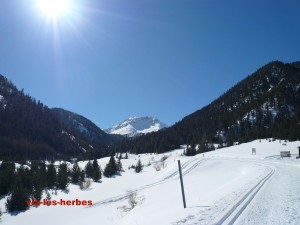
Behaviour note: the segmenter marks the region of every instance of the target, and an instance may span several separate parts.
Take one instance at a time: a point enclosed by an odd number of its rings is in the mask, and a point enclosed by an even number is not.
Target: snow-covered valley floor
[[[87,224],[94,225],[176,225],[241,224],[261,225],[270,224],[287,224],[300,225],[300,159],[295,158],[300,141],[292,142],[257,140],[252,142],[221,149],[191,157],[182,156],[182,149],[159,155],[151,154],[129,155],[129,159],[122,159],[124,172],[119,176],[111,178],[102,178],[100,183],[93,182],[89,190],[81,191],[78,185],[69,185],[68,192],[57,191],[57,195],[52,195],[52,200],[93,200],[93,206],[47,206],[31,207],[28,211],[13,215],[4,212],[1,222],[5,225],[25,224],[38,225],[62,224],[67,225]],[[140,202],[136,207],[129,211],[123,210],[123,206],[128,206],[128,190],[137,190],[137,195]],[[181,161],[186,198],[187,208],[183,208],[177,160]],[[145,166],[143,170],[139,175],[127,167],[137,164],[139,158]],[[291,158],[279,158],[280,151],[289,151],[293,154]],[[104,168],[109,159],[98,159],[99,164]],[[160,161],[163,155],[169,156],[164,162],[164,169]],[[5,208],[5,199],[1,199],[0,205],[3,212]],[[251,155],[252,148],[256,148],[257,155]],[[83,168],[87,162],[80,162],[79,165]],[[160,165],[161,169],[157,171],[154,165]]]

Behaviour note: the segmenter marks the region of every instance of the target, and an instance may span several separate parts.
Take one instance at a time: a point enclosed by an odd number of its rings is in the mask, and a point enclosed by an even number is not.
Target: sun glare
[[[56,17],[65,15],[67,14],[70,7],[70,5],[69,0],[38,0],[38,5],[41,10],[48,16],[52,18],[56,18]]]

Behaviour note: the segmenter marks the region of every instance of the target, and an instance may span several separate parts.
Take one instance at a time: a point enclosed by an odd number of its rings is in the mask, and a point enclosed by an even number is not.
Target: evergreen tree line
[[[6,208],[8,212],[17,212],[27,210],[29,206],[26,201],[33,200],[40,201],[44,192],[49,200],[51,199],[50,191],[55,192],[58,190],[66,190],[69,184],[71,183],[80,185],[80,188],[89,187],[84,184],[91,179],[97,183],[102,177],[102,171],[96,159],[92,161],[88,161],[83,170],[80,168],[77,162],[74,163],[70,169],[65,161],[57,166],[52,163],[48,165],[43,161],[33,161],[30,163],[24,163],[17,167],[15,163],[9,162],[2,162],[0,166],[0,199],[8,195],[6,203]],[[103,172],[103,176],[110,177],[115,175],[119,175],[122,170],[122,162],[121,164],[122,155],[121,153],[115,157],[112,155],[107,163]],[[137,174],[143,170],[143,166],[140,159],[139,159],[136,166],[132,166]],[[124,159],[128,159],[127,152]]]
[[[33,199],[40,200],[44,191],[49,195],[48,190],[66,190],[69,184],[70,183],[79,184],[88,178],[92,179],[96,182],[100,180],[102,175],[100,166],[98,164],[97,159],[92,162],[90,160],[82,171],[76,161],[70,170],[66,163],[62,163],[57,167],[52,164],[46,165],[45,162],[31,162],[29,166],[25,164],[20,166],[19,168],[16,168],[15,163],[2,162],[0,166],[0,199],[8,195],[6,206],[8,212],[21,211],[26,210],[30,207],[26,204],[26,200]]]
[[[83,187],[87,179],[91,179],[95,182],[98,182],[102,177],[102,170],[95,158],[93,161],[89,160],[84,169],[80,168],[76,161],[70,169],[65,161],[58,166],[56,166],[52,163],[47,166],[44,161],[33,161],[28,165],[24,163],[18,168],[16,168],[15,163],[9,162],[2,162],[0,166],[0,199],[8,195],[6,206],[8,212],[21,211],[26,210],[30,207],[26,204],[26,200],[34,199],[35,200],[41,200],[44,190],[47,194],[47,198],[50,198],[49,190],[66,190],[70,183],[77,184]],[[103,173],[104,176],[109,177],[119,174],[122,170],[122,162],[121,164],[122,155],[121,153],[117,159],[112,155],[105,167]],[[125,158],[128,158],[127,153]]]

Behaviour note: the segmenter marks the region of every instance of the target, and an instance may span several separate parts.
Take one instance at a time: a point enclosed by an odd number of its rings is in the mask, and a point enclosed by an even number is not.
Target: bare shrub
[[[137,192],[135,191],[128,191],[128,199],[129,207],[132,209],[136,206],[138,202],[137,201]]]
[[[161,159],[162,162],[169,158],[169,156],[167,155],[163,155]]]
[[[158,163],[153,164],[153,168],[154,167],[156,171],[160,171],[162,166],[162,164],[160,162]]]
[[[162,164],[162,167],[165,168],[165,161],[170,157],[167,155],[163,155],[161,159],[160,160]]]
[[[91,180],[89,179],[85,179],[85,180],[80,182],[80,188],[81,190],[85,190],[89,188],[91,185]]]
[[[129,190],[127,191],[128,195],[127,194],[128,202],[128,206],[125,205],[117,208],[124,212],[127,212],[131,210],[137,206],[137,205],[141,205],[145,199],[145,197],[143,196],[138,196],[138,192],[135,190]]]

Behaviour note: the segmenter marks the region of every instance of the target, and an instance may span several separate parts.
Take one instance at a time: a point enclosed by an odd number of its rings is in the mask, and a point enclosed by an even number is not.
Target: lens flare
[[[48,16],[52,18],[54,18],[65,15],[69,12],[70,7],[70,3],[69,0],[38,0],[38,5],[42,12],[43,12]]]

